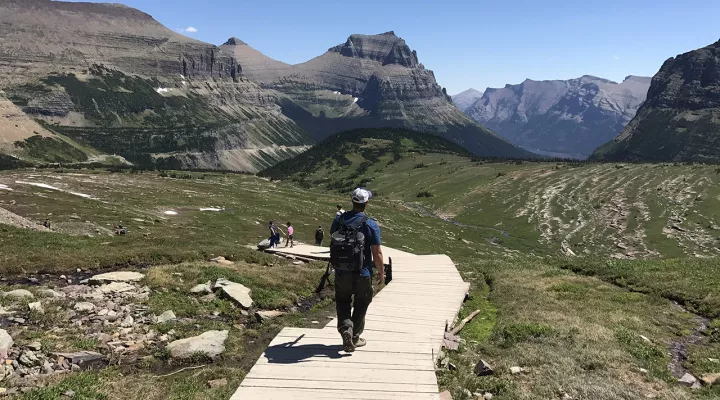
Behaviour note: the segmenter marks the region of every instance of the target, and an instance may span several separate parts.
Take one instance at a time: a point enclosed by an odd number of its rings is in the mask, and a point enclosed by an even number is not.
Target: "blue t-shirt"
[[[368,218],[363,229],[363,233],[365,237],[364,264],[359,273],[360,276],[372,276],[373,266],[372,252],[370,245],[381,245],[381,236],[379,226],[375,220]],[[334,232],[340,229],[340,218],[342,218],[348,226],[360,223],[365,216],[363,212],[348,211],[341,215],[338,215],[333,222],[331,228],[331,232]],[[342,271],[336,270],[336,274],[350,274],[355,273],[350,271]]]

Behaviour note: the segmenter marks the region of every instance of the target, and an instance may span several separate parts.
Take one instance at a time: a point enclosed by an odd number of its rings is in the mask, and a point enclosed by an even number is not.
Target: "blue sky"
[[[195,28],[196,32],[184,32],[189,36],[219,45],[232,36],[236,36],[271,57],[289,63],[303,62],[344,41],[352,33],[379,33],[393,30],[417,51],[421,62],[434,72],[439,83],[454,94],[468,88],[502,87],[507,83],[518,83],[526,79],[567,79],[589,74],[619,81],[627,75],[654,75],[667,58],[710,44],[720,39],[717,18],[720,13],[720,1],[716,0],[544,0],[399,0],[358,0],[347,2],[332,0],[206,0],[115,0],[147,12],[171,29]]]

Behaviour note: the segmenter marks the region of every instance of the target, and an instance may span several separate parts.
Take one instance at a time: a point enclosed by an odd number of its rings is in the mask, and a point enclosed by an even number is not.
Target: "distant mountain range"
[[[475,89],[471,88],[460,93],[452,96],[451,97],[453,101],[456,105],[460,111],[465,112],[478,100],[482,98],[483,92],[479,91]]]
[[[479,99],[463,110],[471,118],[521,147],[546,155],[582,158],[589,156],[596,148],[616,136],[634,116],[638,108],[645,99],[651,78],[634,76],[629,76],[621,83],[591,76],[584,76],[576,79],[564,80],[536,81],[528,79],[517,85],[507,85],[503,88],[488,88]],[[465,105],[458,105],[462,110]]]
[[[235,37],[220,47],[185,37],[168,29],[143,12],[118,4],[64,2],[45,0],[1,0],[0,5],[0,118],[0,152],[36,162],[94,162],[116,154],[136,165],[169,168],[215,168],[256,171],[306,150],[308,146],[334,133],[350,129],[372,127],[401,127],[437,134],[461,144],[478,155],[523,156],[530,154],[507,142],[460,112],[434,77],[402,39],[391,32],[378,35],[351,35],[344,43],[305,63],[292,66],[269,58]]]
[[[619,161],[692,162],[720,162],[720,41],[706,47],[685,53],[669,59],[663,64],[659,72],[653,77],[646,101],[639,110],[636,115],[619,136],[596,151],[592,158],[600,160]]]

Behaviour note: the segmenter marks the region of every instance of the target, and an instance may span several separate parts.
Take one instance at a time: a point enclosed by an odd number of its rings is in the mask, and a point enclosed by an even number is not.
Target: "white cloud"
[[[178,32],[183,33],[194,33],[198,32],[198,29],[192,26],[188,26],[187,28],[182,29],[177,29]]]

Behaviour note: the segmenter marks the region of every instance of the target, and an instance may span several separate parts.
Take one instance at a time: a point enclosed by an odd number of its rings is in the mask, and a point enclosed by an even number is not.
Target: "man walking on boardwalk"
[[[373,265],[378,269],[378,283],[384,281],[384,265],[381,244],[380,228],[376,221],[367,217],[365,212],[372,193],[364,188],[358,188],[352,192],[353,210],[337,215],[331,227],[331,261],[336,273],[335,286],[336,308],[338,320],[338,329],[343,341],[343,347],[346,352],[353,352],[355,348],[365,346],[367,341],[360,337],[364,329],[366,313],[374,294],[372,285]]]

